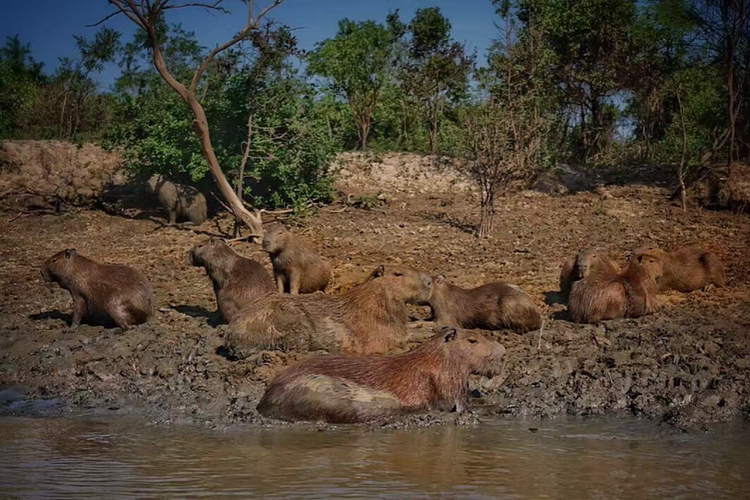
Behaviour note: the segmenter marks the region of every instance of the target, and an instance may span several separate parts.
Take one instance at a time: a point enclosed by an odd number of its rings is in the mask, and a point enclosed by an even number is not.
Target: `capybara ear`
[[[77,253],[75,249],[73,248],[69,249],[66,249],[65,252],[65,258],[70,258]]]
[[[379,265],[375,270],[371,276],[375,278],[383,276],[385,273],[385,269],[384,265]]]
[[[444,337],[444,342],[451,342],[455,340],[457,336],[457,332],[455,328],[449,327],[443,327],[441,331]]]
[[[215,236],[211,236],[209,239],[209,243],[212,245],[215,245],[221,243],[221,238]]]
[[[435,283],[442,283],[446,280],[446,276],[444,274],[440,274],[436,276],[434,280]]]

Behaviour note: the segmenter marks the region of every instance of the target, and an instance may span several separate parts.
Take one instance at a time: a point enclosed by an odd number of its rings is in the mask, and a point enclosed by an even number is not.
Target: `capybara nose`
[[[430,288],[432,287],[433,283],[432,277],[430,275],[422,273],[421,276],[422,276],[422,280],[425,286],[425,287]]]

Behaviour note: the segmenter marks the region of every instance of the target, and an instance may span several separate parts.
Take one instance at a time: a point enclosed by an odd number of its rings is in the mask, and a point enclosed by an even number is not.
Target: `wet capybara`
[[[573,284],[568,307],[569,315],[572,321],[579,323],[596,323],[603,320],[630,317],[639,317],[656,311],[660,306],[656,296],[662,276],[662,266],[659,257],[648,254],[642,254],[632,258],[625,269],[619,273],[606,272],[593,274]]]
[[[317,291],[324,291],[331,279],[332,275],[331,267],[316,252],[283,226],[277,223],[271,223],[265,230],[263,240],[263,249],[268,253],[272,263],[274,275],[279,293],[286,292],[295,295],[299,293],[313,293]]]
[[[196,225],[202,224],[207,218],[207,203],[204,195],[194,187],[186,185],[173,183],[161,175],[154,175],[148,180],[147,185],[150,192],[157,195],[160,202],[168,213],[169,224],[175,224],[178,217],[186,218]]]
[[[431,410],[463,412],[468,403],[468,378],[470,374],[492,376],[500,372],[505,347],[480,335],[445,327],[441,331],[408,353],[392,356],[366,356],[328,355],[306,360],[283,372],[270,382],[257,408],[259,413],[267,417],[291,421],[325,421],[333,423],[355,423],[381,420],[399,414]]]
[[[718,257],[712,252],[696,246],[682,248],[669,252],[662,250],[654,242],[647,242],[633,251],[633,255],[650,254],[661,258],[663,270],[663,276],[659,286],[659,291],[674,290],[682,292],[688,292],[699,289],[707,289],[712,286],[724,287],[726,283],[726,276],[724,266]]]
[[[261,264],[251,259],[245,258],[239,255],[220,238],[212,237],[197,243],[188,254],[191,265],[198,267],[204,267],[213,285],[219,311],[227,322],[231,322],[243,308],[249,305],[253,300],[262,295],[276,293],[276,288],[270,274]]]
[[[438,327],[447,326],[471,329],[478,328],[489,330],[509,329],[522,333],[540,328],[542,321],[541,315],[528,294],[515,285],[499,282],[486,284],[472,289],[464,289],[448,282],[445,276],[441,274],[433,278],[434,285],[431,297],[425,304],[431,307]]]
[[[77,253],[75,249],[66,249],[50,257],[44,264],[41,271],[43,277],[46,281],[58,283],[60,287],[69,291],[73,299],[74,311],[71,328],[77,328],[84,316],[99,322],[111,319],[119,327],[125,330],[132,326],[144,323],[149,319],[152,313],[154,301],[151,285],[139,272],[127,266],[100,264]]]
[[[606,257],[603,253],[601,249],[593,248],[580,248],[576,255],[572,256],[563,263],[561,270],[559,283],[561,292],[566,300],[568,299],[573,283],[582,279],[594,273],[602,272],[607,273],[616,273],[620,271],[619,265],[614,261]]]
[[[378,267],[367,280],[339,296],[320,294],[296,295],[276,295],[262,297],[240,313],[229,325],[224,344],[231,355],[238,358],[243,358],[260,349],[275,349],[305,351],[324,349],[333,352],[348,352],[362,354],[384,353],[408,338],[406,303],[413,303],[429,300],[433,285],[432,279],[429,275],[401,266],[386,265]]]

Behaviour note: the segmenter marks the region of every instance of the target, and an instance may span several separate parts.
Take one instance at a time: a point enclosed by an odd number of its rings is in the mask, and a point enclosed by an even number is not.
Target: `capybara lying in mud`
[[[433,279],[434,285],[430,300],[423,302],[431,307],[438,327],[447,326],[471,329],[478,328],[489,330],[509,329],[522,333],[540,328],[542,321],[541,315],[529,295],[517,286],[499,282],[486,284],[472,289],[464,289],[448,282],[444,275],[438,275]]]
[[[661,261],[656,255],[642,254],[632,258],[625,269],[619,273],[608,272],[592,274],[582,280],[575,282],[572,287],[568,309],[571,320],[578,323],[595,323],[602,320],[629,317],[639,317],[656,311],[659,305],[656,295],[662,275]]]
[[[283,225],[274,222],[266,228],[263,239],[263,249],[269,254],[273,267],[274,275],[279,293],[286,292],[295,295],[299,293],[313,293],[317,291],[324,291],[331,279],[332,273],[330,266],[311,248],[303,242],[295,235],[285,229]]]
[[[340,296],[332,296],[320,293],[305,295],[276,295],[261,297],[241,312],[229,325],[225,345],[231,355],[241,359],[260,349],[276,349],[306,351],[323,349],[332,352],[347,352],[365,354],[384,353],[408,338],[406,302],[413,303],[428,300],[433,288],[432,278],[428,275],[405,267],[387,265],[378,267],[367,280]]]
[[[257,408],[258,412],[267,417],[286,420],[325,421],[333,423],[351,423],[381,420],[395,415],[418,411],[435,410],[463,412],[468,402],[467,386],[469,374],[494,375],[500,371],[505,349],[502,345],[480,335],[445,327],[440,332],[410,352],[394,356],[361,356],[329,355],[306,360],[282,373],[271,381]]]
[[[669,252],[662,250],[653,242],[647,242],[632,252],[634,256],[645,254],[655,255],[661,259],[663,270],[663,277],[659,284],[659,291],[674,290],[682,292],[688,292],[699,289],[709,289],[712,285],[722,287],[726,285],[725,269],[719,258],[712,252],[696,246],[682,248]]]
[[[268,271],[259,263],[251,259],[245,258],[239,255],[220,238],[212,237],[198,243],[190,250],[189,257],[191,265],[198,267],[204,267],[213,285],[219,310],[226,321],[230,322],[236,317],[237,313],[259,296],[276,293],[276,288]]]
[[[582,279],[594,273],[602,272],[607,273],[616,273],[620,271],[619,265],[614,261],[606,257],[603,253],[601,249],[593,248],[580,248],[576,255],[572,256],[563,263],[559,282],[561,291],[566,301],[569,297],[573,283]]]
[[[202,224],[207,218],[207,205],[205,197],[202,193],[195,188],[191,186],[173,183],[161,175],[154,175],[148,180],[147,185],[150,192],[158,195],[158,199],[168,213],[169,224],[175,224],[178,217],[182,217],[186,218],[196,225]]]
[[[44,264],[41,271],[43,278],[49,282],[55,282],[72,294],[74,311],[71,328],[77,328],[84,317],[101,322],[110,319],[119,327],[125,330],[132,326],[144,323],[149,319],[152,313],[154,300],[151,285],[142,275],[132,268],[122,265],[112,265],[100,264],[77,253],[75,249],[67,249],[50,257]]]

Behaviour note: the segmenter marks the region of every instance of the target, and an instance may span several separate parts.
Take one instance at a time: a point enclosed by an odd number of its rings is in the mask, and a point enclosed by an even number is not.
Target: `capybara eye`
[[[403,275],[403,273],[399,272],[394,272],[394,275],[398,277],[404,276]]]
[[[476,344],[478,341],[476,339],[472,338],[468,338],[467,340],[469,343]]]

